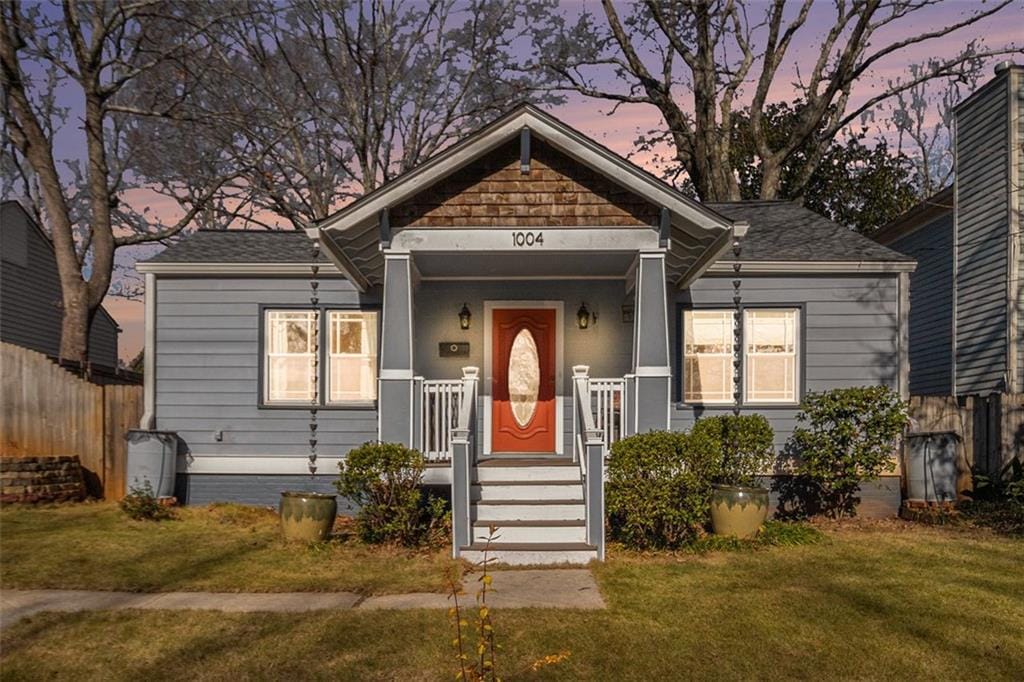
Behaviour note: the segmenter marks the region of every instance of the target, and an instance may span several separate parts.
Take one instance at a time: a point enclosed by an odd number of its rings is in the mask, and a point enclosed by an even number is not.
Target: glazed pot
[[[293,491],[281,492],[279,511],[282,533],[285,540],[311,543],[324,541],[329,537],[337,515],[337,503],[335,494],[328,494]]]
[[[741,538],[749,538],[755,536],[767,517],[769,497],[769,492],[766,488],[722,485],[712,485],[711,512],[712,525],[715,535],[731,535]]]

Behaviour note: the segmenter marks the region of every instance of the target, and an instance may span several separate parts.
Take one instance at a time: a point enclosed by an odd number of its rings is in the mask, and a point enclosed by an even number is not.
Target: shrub
[[[128,494],[119,502],[120,509],[133,520],[158,521],[173,518],[174,514],[171,508],[160,504],[154,493],[150,481],[145,481],[140,485],[131,487]]]
[[[606,498],[612,536],[632,548],[677,547],[700,536],[709,517],[711,482],[717,471],[719,456],[713,440],[705,434],[690,435],[672,432],[649,432],[628,437],[613,444],[608,463]]]
[[[724,415],[699,418],[691,431],[691,438],[708,438],[720,452],[719,468],[714,482],[727,485],[752,487],[758,485],[758,475],[771,466],[775,458],[773,429],[763,414],[738,416]]]
[[[836,389],[808,395],[803,402],[797,420],[800,425],[794,431],[791,443],[800,462],[796,474],[805,478],[818,498],[816,507],[831,517],[855,516],[860,484],[877,478],[891,461],[896,442],[908,421],[907,406],[896,393],[886,387],[861,387]]]
[[[340,474],[335,486],[340,494],[358,504],[360,508],[356,516],[356,527],[361,540],[370,543],[395,543],[407,546],[416,546],[435,539],[447,516],[443,500],[426,495],[422,487],[424,460],[419,452],[396,443],[366,443],[350,452],[339,466]]]

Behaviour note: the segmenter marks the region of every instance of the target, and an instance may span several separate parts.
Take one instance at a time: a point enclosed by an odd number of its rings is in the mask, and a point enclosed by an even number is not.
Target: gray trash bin
[[[957,498],[956,484],[958,475],[957,458],[957,447],[959,436],[954,432],[921,432],[908,434],[908,442],[906,468],[907,480],[907,495],[909,501],[933,503],[942,502],[955,502]]]
[[[176,432],[144,430],[129,430],[125,437],[128,442],[126,469],[126,493],[148,481],[157,498],[172,497],[174,493],[177,454],[179,441]]]

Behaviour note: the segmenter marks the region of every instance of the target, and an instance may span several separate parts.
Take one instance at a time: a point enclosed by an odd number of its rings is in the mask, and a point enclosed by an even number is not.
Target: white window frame
[[[338,307],[312,307],[267,305],[261,307],[259,340],[260,368],[260,379],[258,407],[269,409],[296,409],[313,406],[323,409],[364,409],[376,406],[379,374],[380,332],[380,312],[377,308]],[[317,339],[317,373],[314,400],[300,399],[291,400],[271,399],[270,392],[271,368],[271,333],[270,322],[273,313],[290,313],[313,314]],[[373,380],[374,398],[369,400],[352,400],[330,401],[330,345],[331,341],[330,322],[332,313],[359,313],[372,315],[376,327],[373,339],[376,345],[372,350],[374,359]],[[275,356],[285,355],[276,352]]]
[[[325,373],[326,381],[325,404],[329,406],[360,405],[373,404],[377,398],[377,378],[379,370],[379,313],[375,310],[339,309],[328,309],[326,317],[327,343],[324,351],[326,360]],[[367,398],[343,399],[333,399],[333,366],[335,358],[358,358],[362,360],[373,359],[372,378],[370,382],[372,396]],[[367,346],[362,353],[349,353],[333,352],[334,337],[333,322],[336,316],[357,316],[361,318],[364,336],[368,335]],[[368,333],[367,329],[372,329],[372,333]]]
[[[263,368],[262,404],[269,406],[299,406],[319,403],[319,380],[313,383],[313,396],[309,398],[290,399],[272,398],[271,391],[272,359],[278,357],[294,357],[315,356],[319,352],[319,348],[312,353],[305,353],[271,352],[274,331],[271,322],[275,314],[300,314],[313,316],[313,323],[312,328],[319,343],[320,329],[320,310],[305,308],[266,308],[262,317],[263,332],[262,337],[261,360]]]
[[[743,352],[742,391],[742,404],[750,406],[767,405],[775,406],[782,405],[798,405],[801,399],[802,343],[802,309],[796,306],[753,306],[742,308],[743,319],[742,348]],[[748,353],[748,340],[752,338],[750,331],[750,318],[749,314],[759,312],[781,312],[793,314],[793,351],[791,355],[793,359],[793,398],[759,398],[755,399],[750,397],[748,381],[751,375],[749,368],[751,356],[789,356],[789,353]]]
[[[732,323],[730,323],[727,337],[727,341],[732,351],[728,353],[719,353],[699,354],[706,356],[727,358],[726,365],[728,374],[726,378],[729,389],[729,397],[722,399],[711,399],[691,400],[687,398],[687,382],[689,374],[687,370],[686,316],[696,313],[712,313],[727,314],[731,320],[735,310],[724,308],[685,308],[681,317],[680,340],[679,338],[681,363],[680,374],[681,378],[680,395],[683,403],[690,405],[734,405],[733,389],[736,369],[733,364],[735,353],[735,342],[732,331]]]

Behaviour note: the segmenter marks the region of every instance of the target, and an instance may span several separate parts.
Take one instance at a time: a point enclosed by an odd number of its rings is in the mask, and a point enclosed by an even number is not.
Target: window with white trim
[[[690,403],[733,403],[733,381],[734,377],[733,354],[733,312],[729,310],[685,310],[683,317],[684,334],[683,353],[683,401]]]
[[[744,400],[751,403],[797,403],[798,397],[799,347],[799,309],[746,309],[744,313],[744,332],[743,336],[745,349],[744,384]]]
[[[313,310],[299,311],[267,310],[265,322],[265,400],[269,403],[283,403],[310,402],[316,399],[316,384],[314,377],[316,339],[318,334],[318,312]]]
[[[334,405],[373,402],[377,396],[377,363],[378,313],[374,311],[342,310],[326,310],[325,343],[319,343],[321,318],[318,310],[279,310],[267,309],[264,318],[264,373],[263,402],[268,405],[307,405],[311,403]],[[326,387],[321,391],[315,374],[321,368]]]
[[[377,313],[358,311],[330,311],[328,316],[330,341],[328,375],[329,403],[362,402],[375,400],[377,393]]]

